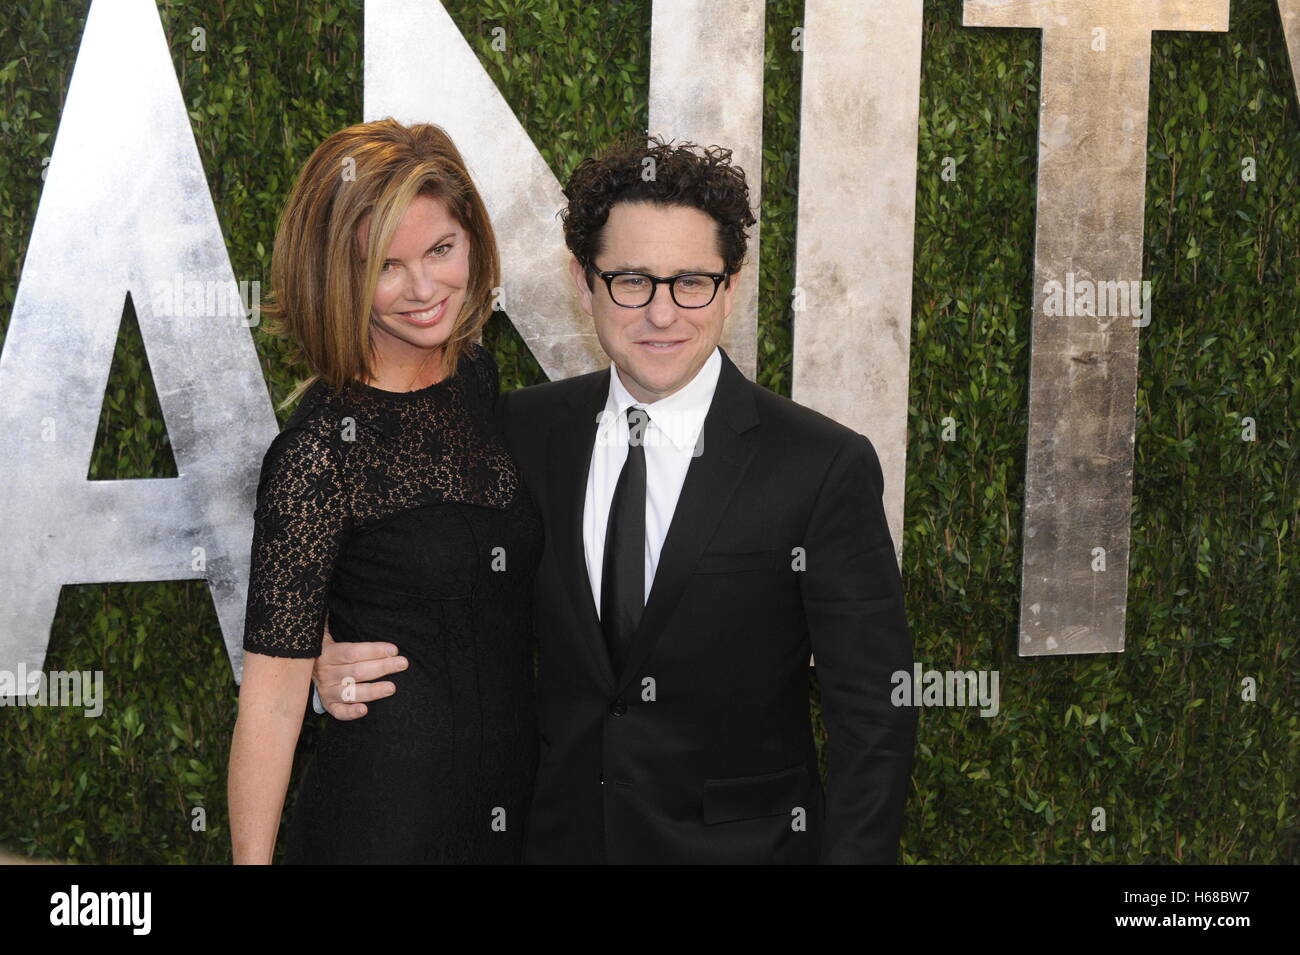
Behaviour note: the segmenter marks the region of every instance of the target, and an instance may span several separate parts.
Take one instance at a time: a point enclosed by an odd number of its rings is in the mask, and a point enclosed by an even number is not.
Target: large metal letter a
[[[235,674],[239,678],[255,488],[261,458],[278,429],[154,0],[97,0],[90,9],[28,248],[0,366],[0,669],[41,669],[62,583],[207,579]],[[125,298],[131,294],[179,474],[175,479],[86,480]]]

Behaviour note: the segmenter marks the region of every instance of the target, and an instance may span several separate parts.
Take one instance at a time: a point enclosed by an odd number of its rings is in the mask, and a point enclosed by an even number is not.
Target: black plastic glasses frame
[[[726,273],[687,272],[664,278],[658,277],[644,272],[629,270],[600,271],[589,265],[593,272],[605,281],[611,301],[623,308],[640,308],[648,306],[653,299],[660,284],[668,284],[673,302],[679,307],[690,309],[707,307],[715,299],[718,288],[727,277]],[[626,305],[615,298],[612,287],[613,279],[625,275],[636,275],[652,281],[652,291],[646,302],[636,305]],[[712,279],[714,283],[713,291],[708,300],[699,305],[685,305],[676,298],[675,284],[677,280],[685,277],[703,277]]]

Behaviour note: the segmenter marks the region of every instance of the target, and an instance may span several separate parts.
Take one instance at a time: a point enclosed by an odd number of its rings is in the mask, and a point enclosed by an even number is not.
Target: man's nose
[[[646,307],[647,319],[657,328],[665,328],[671,325],[677,318],[677,307],[671,296],[671,287],[665,284],[659,286],[652,300]]]

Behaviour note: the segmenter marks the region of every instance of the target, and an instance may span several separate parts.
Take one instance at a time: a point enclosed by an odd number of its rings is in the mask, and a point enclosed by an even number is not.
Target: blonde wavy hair
[[[442,128],[431,124],[404,125],[388,118],[349,127],[329,136],[309,157],[290,193],[277,226],[271,266],[271,290],[263,310],[268,333],[291,340],[295,348],[292,360],[306,365],[310,372],[278,407],[283,411],[319,379],[340,390],[372,377],[371,304],[388,244],[413,198],[422,195],[441,200],[469,237],[470,275],[462,310],[455,318],[442,356],[445,374],[451,376],[468,345],[478,341],[492,310],[494,290],[500,285],[500,266],[495,237],[483,202],[454,143]],[[360,256],[356,235],[360,222],[370,215],[366,255]]]

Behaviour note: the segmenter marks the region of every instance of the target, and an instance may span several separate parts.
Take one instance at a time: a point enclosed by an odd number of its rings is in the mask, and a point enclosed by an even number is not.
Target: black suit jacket
[[[896,559],[882,507],[882,475],[869,439],[747,380],[724,353],[719,381],[704,424],[702,453],[692,460],[661,554],[652,588],[623,673],[613,673],[587,575],[581,527],[589,461],[609,385],[610,369],[502,395],[498,414],[507,439],[545,523],[546,541],[535,584],[534,617],[540,652],[537,692],[541,736],[539,768],[526,839],[526,861],[538,863],[895,863],[915,737],[915,710],[890,705],[893,672],[912,673],[913,659]],[[828,738],[828,779],[822,792],[811,725],[808,667],[813,652]]]

